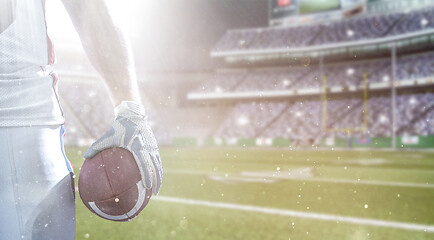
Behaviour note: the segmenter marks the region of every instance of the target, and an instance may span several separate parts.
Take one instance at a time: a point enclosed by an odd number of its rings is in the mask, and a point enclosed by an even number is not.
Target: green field
[[[160,151],[165,172],[162,190],[158,198],[152,197],[148,205],[138,218],[129,223],[110,222],[94,215],[84,206],[79,198],[76,199],[77,210],[77,226],[76,239],[232,239],[268,239],[272,240],[285,239],[319,239],[323,240],[362,239],[434,239],[434,152],[340,151],[303,150],[295,151],[276,149],[230,149],[164,148]],[[67,155],[74,165],[77,176],[83,161],[81,154],[82,149],[67,148]]]

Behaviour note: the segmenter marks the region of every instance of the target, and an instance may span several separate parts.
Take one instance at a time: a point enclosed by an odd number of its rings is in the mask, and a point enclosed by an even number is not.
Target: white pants
[[[32,127],[0,127],[0,239],[13,240],[17,239],[48,240],[54,239],[59,240],[73,240],[75,235],[75,210],[74,181],[72,177],[72,169],[64,154],[63,147],[63,126],[34,126]]]

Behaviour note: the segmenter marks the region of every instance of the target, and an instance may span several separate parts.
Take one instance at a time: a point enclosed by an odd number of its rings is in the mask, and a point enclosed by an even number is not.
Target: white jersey
[[[0,127],[9,126],[54,125],[63,124],[63,114],[59,104],[56,89],[57,78],[56,74],[47,71],[47,66],[53,64],[55,59],[54,52],[51,42],[47,35],[45,19],[45,0],[0,0]]]

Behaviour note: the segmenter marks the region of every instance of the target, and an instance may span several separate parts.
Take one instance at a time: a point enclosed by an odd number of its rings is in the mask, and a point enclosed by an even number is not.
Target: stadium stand
[[[202,86],[197,90],[200,92],[229,92],[233,90],[239,82],[243,80],[245,76],[245,72],[241,71],[237,71],[235,72],[218,72],[208,81]]]
[[[405,13],[402,12],[378,15],[367,15],[355,18],[328,23],[304,26],[297,26],[265,28],[232,30],[227,32],[221,39],[213,50],[213,52],[225,52],[245,50],[282,49],[288,48],[313,46],[374,39],[385,38],[405,34],[413,33],[429,29],[434,27],[434,8],[430,7]]]
[[[237,137],[242,138],[249,138],[255,136],[271,122],[275,118],[280,115],[287,106],[287,102],[279,102],[275,103],[271,102],[260,103],[254,102],[248,103],[241,103],[234,107],[233,111],[218,130],[216,131],[215,136],[225,138]],[[238,126],[240,127],[233,127]]]
[[[318,143],[323,137],[347,137],[346,129],[361,129],[364,125],[363,117],[364,113],[363,102],[361,97],[327,100],[327,122],[325,127],[329,130],[322,131],[323,126],[321,121],[322,115],[323,101],[308,99],[304,101],[260,102],[240,103],[235,106],[231,114],[216,132],[213,137],[218,138],[256,138],[260,137],[281,138],[288,138],[298,142],[305,142]],[[406,94],[397,96],[397,116],[398,122],[397,127],[399,135],[417,135],[424,136],[434,134],[434,93],[420,93],[418,94]],[[385,137],[391,137],[391,117],[390,96],[382,95],[369,98],[367,105],[367,133],[359,133],[362,131],[353,131],[352,136]]]
[[[291,89],[316,88],[322,86],[322,79],[320,75],[318,66],[306,66],[279,68],[275,67],[249,70],[243,69],[238,72],[233,70],[226,72],[217,72],[215,76],[198,88],[195,92],[214,92],[212,93],[227,92],[260,91],[267,91]],[[363,84],[363,74],[367,73],[369,83],[389,82],[391,78],[391,66],[390,59],[376,59],[365,61],[351,61],[325,64],[324,69],[324,74],[328,76],[328,86],[359,86]],[[428,52],[428,53],[405,56],[397,60],[397,80],[408,80],[434,76],[434,52]]]
[[[235,139],[290,139],[293,145],[318,145],[323,140],[330,137],[344,139],[349,137],[386,138],[393,139],[394,133],[398,136],[429,136],[434,134],[434,92],[432,87],[434,72],[434,53],[431,48],[411,51],[403,48],[395,63],[395,80],[400,89],[396,96],[395,104],[392,104],[392,59],[387,56],[373,56],[358,59],[350,54],[324,61],[321,70],[319,61],[302,61],[298,64],[286,65],[272,62],[257,64],[231,65],[232,61],[226,58],[229,68],[218,70],[212,78],[199,86],[193,93],[201,93],[197,99],[206,94],[213,96],[212,101],[219,101],[219,94],[224,93],[225,99],[232,97],[234,106],[232,111],[218,129],[211,134],[210,138]],[[248,64],[250,59],[264,52],[270,53],[282,53],[302,47],[308,51],[309,47],[341,46],[356,43],[371,44],[380,39],[394,39],[401,36],[414,36],[411,34],[431,34],[434,27],[434,6],[411,10],[377,14],[365,14],[358,17],[305,25],[278,26],[250,29],[228,30],[211,52],[223,55],[213,55],[219,57],[245,56],[245,60]],[[326,87],[330,93],[326,99],[321,99]],[[280,91],[288,92],[285,97],[273,95]],[[274,99],[262,97],[265,92]],[[423,83],[427,88],[420,87],[418,83]],[[325,86],[323,76],[328,78]],[[394,117],[392,107],[396,105]],[[336,88],[342,89],[338,91],[330,90]],[[276,59],[284,55],[275,55]],[[297,94],[305,91],[309,94]],[[363,86],[366,77],[367,85]],[[365,89],[367,96],[363,97]],[[272,54],[266,58],[273,58]]]
[[[266,129],[262,130],[261,136],[265,137],[276,138],[289,138],[294,141],[298,142],[306,140],[312,142],[321,136],[321,124],[319,116],[320,114],[320,103],[317,101],[308,100],[306,101],[296,101],[290,104],[290,105],[282,115],[272,124]]]
[[[434,93],[423,94],[419,93],[419,94],[404,95],[397,98],[398,114],[399,114],[397,124],[397,133],[400,135],[430,135],[434,134]]]

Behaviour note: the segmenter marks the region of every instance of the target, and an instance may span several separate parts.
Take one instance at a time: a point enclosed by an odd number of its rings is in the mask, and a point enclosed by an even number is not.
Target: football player
[[[75,231],[74,181],[72,168],[64,153],[63,147],[64,121],[56,90],[57,75],[49,70],[49,65],[54,64],[55,58],[53,46],[47,34],[45,20],[45,0],[0,0],[0,166],[0,215],[2,219],[0,226],[0,239],[60,239],[65,240],[74,239]],[[133,154],[141,172],[143,185],[157,194],[162,184],[162,169],[156,140],[147,122],[146,114],[140,98],[131,51],[121,31],[114,22],[103,0],[62,0],[65,7],[80,37],[84,49],[92,64],[104,79],[110,91],[116,117],[111,129],[85,152],[84,157],[89,158],[106,148],[117,146],[129,149]]]

